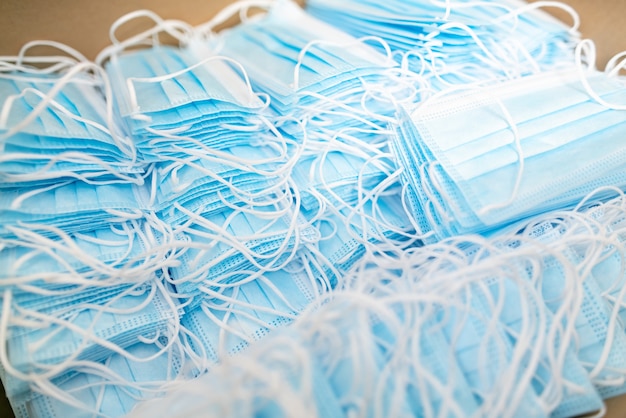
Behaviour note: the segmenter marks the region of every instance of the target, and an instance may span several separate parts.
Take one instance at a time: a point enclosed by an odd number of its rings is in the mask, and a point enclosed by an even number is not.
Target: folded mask
[[[28,189],[18,188],[5,189],[0,195],[0,215],[4,221],[0,230],[0,237],[14,237],[11,226],[29,227],[38,231],[37,223],[61,229],[67,233],[72,233],[107,228],[111,222],[125,218],[130,219],[143,217],[142,213],[151,209],[147,188],[129,183],[120,183],[105,185],[92,185],[79,181],[70,181]],[[39,234],[48,235],[52,233],[41,227]]]
[[[359,78],[378,73],[388,66],[387,58],[368,46],[347,34],[308,15],[294,3],[290,1],[280,1],[271,7],[264,17],[250,21],[221,33],[216,44],[220,46],[220,52],[238,61],[249,74],[252,83],[259,91],[269,94],[271,99],[270,106],[281,113],[291,109],[296,102],[303,105],[316,101],[308,96],[299,97],[294,93],[303,92],[316,92],[327,96],[360,84]]]
[[[406,186],[417,200],[413,209],[418,224],[425,225],[439,237],[474,232],[485,232],[534,214],[553,209],[570,207],[598,186],[618,186],[626,184],[618,155],[625,151],[617,139],[626,127],[626,115],[623,111],[613,110],[597,103],[585,90],[578,71],[547,73],[465,92],[450,93],[427,102],[413,111],[408,120],[404,120],[394,140],[396,155],[405,172]],[[594,89],[618,103],[626,99],[622,83],[602,73],[592,72],[584,75]],[[549,94],[555,100],[545,100],[543,94]],[[476,119],[484,122],[477,126]]]
[[[176,346],[164,347],[162,338],[158,343],[140,343],[127,348],[128,356],[114,353],[101,362],[83,366],[80,373],[70,371],[65,375],[52,380],[48,386],[43,385],[35,392],[10,398],[16,417],[23,418],[34,416],[40,417],[71,416],[80,413],[86,414],[97,413],[109,417],[122,417],[129,413],[140,400],[146,400],[158,396],[160,387],[164,389],[170,379],[183,378],[184,354]]]
[[[488,2],[465,2],[447,3],[441,2],[393,1],[383,4],[373,1],[347,1],[340,5],[328,0],[314,0],[306,3],[307,9],[312,15],[357,37],[375,34],[389,44],[399,61],[405,61],[411,66],[407,58],[412,55],[421,57],[416,62],[420,69],[433,77],[433,84],[442,88],[447,83],[460,84],[468,81],[536,72],[538,68],[548,69],[573,60],[573,45],[578,38],[576,32],[545,13],[520,1]],[[563,7],[570,14],[576,14],[570,8]]]
[[[193,143],[211,148],[220,149],[253,141],[263,123],[259,115],[264,105],[246,82],[245,75],[230,67],[228,59],[217,55],[201,42],[197,40],[182,48],[158,46],[147,49],[112,54],[106,66],[118,104],[121,118],[134,139],[145,160],[158,161],[160,155],[171,155]]]
[[[145,168],[135,162],[136,151],[132,142],[128,139],[107,107],[106,99],[99,90],[106,81],[97,75],[92,76],[79,72],[75,74],[55,73],[34,73],[25,72],[0,73],[0,110],[0,143],[4,152],[0,161],[0,181],[7,183],[50,183],[65,178],[85,178],[94,182],[117,181],[130,181],[140,184],[142,180],[140,175]]]

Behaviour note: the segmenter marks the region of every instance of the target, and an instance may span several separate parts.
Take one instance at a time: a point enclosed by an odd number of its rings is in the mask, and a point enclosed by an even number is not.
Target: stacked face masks
[[[417,72],[426,73],[435,89],[441,89],[450,84],[463,84],[479,80],[514,77],[552,68],[573,61],[573,47],[577,40],[578,17],[575,11],[563,4],[550,4],[562,8],[574,18],[574,27],[570,29],[561,22],[544,13],[538,12],[535,5],[516,0],[475,2],[471,1],[442,2],[396,1],[381,3],[373,1],[350,1],[339,4],[330,0],[314,0],[306,2],[307,10],[314,16],[359,37],[375,34],[385,40],[396,54],[397,61]]]
[[[177,252],[176,262],[163,277],[184,309],[181,338],[188,343],[188,354],[196,363],[196,373],[210,367],[224,356],[234,353],[272,329],[289,321],[320,292],[314,279],[312,262],[299,251],[305,243],[316,242],[318,234],[299,212],[300,194],[291,177],[291,171],[302,152],[303,127],[298,121],[278,118],[266,109],[259,95],[253,92],[245,69],[230,58],[215,54],[199,37],[181,38],[182,46],[178,48],[157,45],[140,51],[121,52],[155,31],[172,29],[174,22],[156,20],[156,27],[102,52],[101,59],[110,56],[107,66],[120,107],[121,116],[136,142],[142,158],[151,163],[150,200],[160,220],[171,226]],[[294,263],[303,265],[298,273],[292,273]]]
[[[111,354],[132,361],[126,348],[139,344],[146,349],[156,348],[153,341],[158,337],[173,341],[181,312],[160,277],[171,263],[172,249],[165,231],[157,229],[160,225],[146,221],[111,223],[108,228],[71,234],[50,228],[51,236],[45,237],[29,229],[14,228],[15,239],[2,239],[0,259],[4,268],[0,278],[2,285],[2,338],[5,342],[0,353],[5,371],[2,376],[7,395],[14,405],[31,401],[37,392],[49,394],[57,402],[61,399],[75,405],[79,400],[72,391],[62,396],[66,381],[75,379],[89,367],[104,368]],[[132,386],[153,385],[150,381],[142,381],[138,376],[128,384]],[[118,378],[112,373],[101,377],[104,386]],[[121,391],[126,383],[118,382]],[[165,343],[162,351],[171,349]]]
[[[234,414],[285,416],[304,407],[306,416],[347,416],[361,413],[373,416],[447,416],[488,415],[572,417],[603,408],[601,397],[623,393],[623,324],[616,320],[619,309],[602,300],[601,288],[591,271],[604,265],[608,253],[624,231],[613,225],[624,216],[623,197],[578,211],[548,213],[515,232],[488,239],[467,236],[399,253],[393,261],[368,256],[324,304],[304,313],[290,328],[278,331],[240,355],[225,361],[209,374],[157,401],[145,403],[131,417],[159,410],[173,416],[187,416],[197,410],[218,409]],[[623,281],[623,269],[602,279],[615,285]],[[253,383],[235,395],[223,387],[240,387],[244,382]]]
[[[328,288],[328,283],[320,282],[312,278],[320,275],[307,270],[313,265],[305,252],[301,251],[297,257],[282,269],[254,276],[242,281],[237,285],[223,285],[224,289],[218,291],[210,289],[206,292],[214,298],[206,297],[185,315],[181,323],[188,333],[185,339],[193,351],[192,358],[199,363],[208,363],[206,367],[213,367],[214,363],[245,350],[250,344],[263,338],[273,329],[289,323],[306,307]]]
[[[0,64],[0,96],[2,100],[0,118],[0,143],[3,151],[0,163],[0,183],[3,188],[19,186],[23,188],[57,183],[61,180],[79,179],[92,184],[101,184],[127,182],[141,185],[143,168],[135,162],[135,149],[130,139],[124,136],[114,123],[108,99],[101,94],[101,88],[110,92],[106,87],[106,78],[94,64],[69,58],[58,60],[56,72],[45,69],[38,69],[27,64],[22,64],[19,60],[36,61],[20,57],[17,62],[5,61]]]
[[[80,368],[80,372],[65,376],[54,381],[54,396],[46,396],[36,392],[10,399],[16,418],[63,416],[75,416],[79,410],[84,414],[98,414],[104,416],[123,416],[131,412],[139,399],[148,399],[158,397],[169,383],[177,377],[186,366],[180,357],[184,358],[180,347],[172,346],[168,348],[166,339],[162,336],[156,344],[137,344],[128,348],[124,355],[113,353],[102,362],[89,364],[83,363]],[[45,388],[45,393],[50,391],[50,386]]]
[[[117,101],[119,113],[128,131],[132,136],[143,159],[147,161],[159,161],[163,156],[174,157],[187,157],[187,149],[197,150],[202,147],[209,149],[221,150],[240,145],[248,145],[254,138],[255,128],[264,122],[258,112],[264,104],[253,92],[240,75],[227,65],[226,58],[218,56],[198,42],[192,42],[185,48],[158,46],[133,52],[112,51],[106,66]]]
[[[574,33],[531,7],[514,1],[395,3],[310,1],[308,14],[291,1],[243,1],[228,7],[213,20],[197,28],[144,11],[133,12],[112,24],[110,45],[92,63],[70,48],[47,42],[73,57],[55,57],[51,66],[40,70],[23,63],[51,60],[19,56],[0,64],[0,182],[0,291],[0,374],[17,416],[120,416],[150,412],[150,403],[133,412],[138,401],[162,397],[175,385],[183,389],[154,403],[158,415],[193,416],[212,411],[229,416],[499,416],[564,418],[602,409],[602,398],[626,393],[623,270],[623,149],[625,88],[619,76],[584,69]],[[116,38],[118,27],[139,18],[153,20],[154,26],[123,41]],[[236,11],[244,22],[220,33],[211,32]],[[179,47],[159,44],[162,32],[179,41]],[[264,14],[246,17],[248,8],[266,8]]]
[[[245,68],[255,89],[268,94],[271,100],[270,107],[283,115],[288,115],[295,105],[304,106],[315,104],[318,100],[314,93],[327,97],[361,86],[361,79],[378,78],[382,69],[390,65],[389,58],[377,53],[362,40],[358,40],[345,33],[306,14],[292,1],[279,1],[271,7],[265,15],[223,32],[213,42],[220,52],[234,59]],[[205,30],[210,30],[217,22],[210,23]],[[258,65],[259,61],[267,64],[262,66]]]
[[[550,72],[484,87],[450,92],[432,98],[405,113],[393,143],[398,161],[403,168],[408,202],[423,232],[432,231],[437,238],[467,233],[491,231],[534,214],[557,208],[572,206],[597,187],[606,186],[626,187],[626,180],[622,155],[626,152],[621,140],[626,131],[626,112],[612,109],[610,103],[626,103],[626,91],[623,82],[604,73],[574,69],[566,72]],[[594,92],[603,103],[599,103],[589,92]]]
[[[0,83],[2,94],[1,139],[2,147],[0,213],[2,224],[0,231],[0,287],[2,294],[1,358],[4,387],[16,411],[33,411],[24,405],[41,397],[34,393],[46,393],[75,405],[81,402],[71,391],[64,393],[66,383],[74,381],[90,367],[97,376],[112,355],[133,361],[127,347],[166,352],[171,344],[155,346],[156,336],[174,340],[180,312],[162,278],[173,252],[173,232],[150,212],[149,192],[144,183],[146,166],[138,163],[134,145],[123,132],[112,113],[111,90],[106,73],[92,62],[53,56],[51,66],[41,69],[23,63],[39,61],[24,57],[28,44],[18,57],[3,62]],[[100,376],[105,386],[118,379],[113,372]],[[80,58],[80,54],[64,46],[51,43],[64,51]],[[134,387],[142,387],[142,382],[132,381]]]
[[[28,65],[7,61],[2,64],[3,70],[0,74],[0,94],[2,98],[2,115],[0,119],[0,141],[3,151],[0,166],[0,214],[3,220],[0,230],[0,236],[7,237],[12,236],[11,227],[24,224],[31,225],[41,223],[71,232],[107,226],[116,216],[113,212],[134,214],[145,207],[142,190],[144,168],[136,163],[134,146],[113,122],[110,104],[100,92],[100,87],[110,94],[106,79],[93,63],[59,58],[59,63],[49,69],[36,69]]]
[[[333,282],[355,262],[368,246],[374,251],[372,244],[397,240],[397,246],[412,245],[412,227],[410,222],[395,205],[399,199],[397,178],[388,145],[389,131],[387,124],[393,119],[394,107],[392,93],[406,87],[394,80],[390,72],[390,58],[375,51],[369,44],[382,42],[376,38],[356,39],[308,15],[292,2],[282,1],[270,7],[265,15],[250,20],[217,36],[212,42],[221,47],[221,52],[240,62],[249,74],[252,85],[269,96],[271,110],[298,120],[306,129],[306,136],[301,138],[303,150],[292,172],[292,178],[300,194],[302,213],[308,221],[318,229],[322,237],[318,245],[310,245],[309,250],[326,260],[324,270]],[[262,68],[257,62],[267,63]]]

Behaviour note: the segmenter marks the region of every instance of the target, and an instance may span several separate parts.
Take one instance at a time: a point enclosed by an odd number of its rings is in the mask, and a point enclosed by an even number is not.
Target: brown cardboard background
[[[51,39],[68,44],[91,58],[109,43],[108,30],[111,24],[119,17],[128,12],[139,9],[150,9],[165,18],[180,19],[188,22],[193,25],[204,22],[233,0],[86,0],[0,0],[0,55],[14,55],[25,42],[35,39]],[[626,0],[564,0],[579,12],[582,23],[581,28],[585,36],[595,40],[599,51],[599,63],[602,68],[611,55],[626,49]],[[123,27],[119,34],[132,33],[137,29],[130,24]],[[567,16],[556,8],[547,8],[559,16]]]
[[[233,0],[227,0],[44,0],[0,0],[0,55],[15,55],[24,43],[36,39],[51,39],[70,45],[90,58],[94,58],[97,53],[109,43],[108,32],[110,25],[119,17],[128,12],[139,9],[150,9],[165,18],[180,19],[194,25],[204,22]],[[581,19],[581,30],[584,36],[595,40],[598,50],[598,65],[601,69],[612,54],[626,50],[626,0],[564,0],[579,12]],[[607,401],[609,408],[608,418],[626,418],[626,396]],[[138,24],[130,24],[120,28],[119,37],[137,32]],[[0,402],[0,417],[8,417],[12,415],[6,403]],[[569,22],[565,14],[555,9],[546,9]]]
[[[626,50],[626,0],[560,0],[573,7],[579,13],[581,24],[580,29],[584,38],[591,38],[596,44],[598,55],[598,68],[603,69],[607,61],[614,55],[619,52]],[[560,18],[569,24],[572,20],[568,15],[559,9],[553,8],[545,8],[545,10]],[[538,0],[529,0],[533,2]]]

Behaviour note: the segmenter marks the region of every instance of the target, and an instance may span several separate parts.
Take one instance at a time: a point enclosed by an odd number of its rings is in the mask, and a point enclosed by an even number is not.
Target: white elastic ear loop
[[[145,39],[149,36],[159,32],[163,31],[182,42],[186,42],[193,31],[192,27],[184,22],[176,20],[164,20],[157,14],[150,10],[143,9],[131,12],[121,17],[112,24],[109,31],[109,36],[112,43],[119,46],[123,45],[127,46]],[[154,27],[123,41],[118,40],[115,33],[122,25],[130,21],[141,17],[145,17],[154,21],[156,25]],[[185,33],[180,33],[173,30],[177,26],[187,32]]]
[[[367,41],[373,41],[381,44],[386,52],[387,61],[383,66],[392,66],[394,62],[393,59],[393,54],[390,47],[382,38],[375,36],[365,36],[349,42],[340,43],[326,40],[313,40],[307,43],[299,52],[297,62],[294,68],[294,75],[292,88],[297,92],[300,88],[299,83],[300,73],[300,69],[303,64],[303,61],[307,53],[314,45],[325,45],[346,48],[355,45],[363,44],[365,47]]]
[[[58,56],[50,57],[38,57],[34,58],[28,57],[23,58],[26,63],[33,62],[40,64],[44,64],[49,63],[50,65],[42,69],[25,65],[19,66],[9,61],[15,61],[15,57],[11,56],[0,56],[0,77],[4,78],[18,78],[13,74],[9,77],[2,73],[9,72],[18,72],[32,74],[52,74],[58,72],[65,71],[66,69],[76,65],[76,62],[72,59],[68,57],[62,57]]]
[[[225,7],[215,16],[207,22],[194,27],[196,31],[205,34],[212,34],[214,28],[224,23],[229,19],[237,14],[238,14],[243,24],[247,19],[247,13],[250,8],[257,8],[270,9],[276,2],[276,0],[240,0]]]
[[[356,215],[356,210],[364,204],[366,200],[371,200],[372,204],[372,215],[366,215],[373,223],[379,236],[376,239],[391,244],[394,250],[397,246],[405,247],[413,245],[417,241],[425,238],[405,228],[401,229],[392,224],[384,215],[380,210],[378,202],[381,196],[388,190],[398,184],[398,179],[403,172],[402,169],[398,169],[379,185],[362,197],[358,196],[361,202],[349,216]],[[385,230],[390,230],[405,238],[397,242],[386,238],[384,234]],[[396,192],[393,198],[399,198],[398,193]],[[362,189],[361,185],[358,189]]]
[[[133,46],[146,44],[151,45],[159,45],[158,34],[164,32],[176,39],[183,45],[187,44],[193,36],[193,28],[185,22],[177,20],[165,20],[155,13],[149,10],[137,10],[123,16],[113,23],[109,32],[109,36],[112,43],[99,52],[95,60],[98,65],[102,65],[107,59],[118,54],[127,48]],[[117,40],[115,33],[120,26],[130,21],[142,17],[146,17],[155,22],[155,26],[131,37],[122,41]],[[152,38],[152,42],[147,42],[149,38]]]
[[[36,40],[25,43],[22,47],[16,57],[16,64],[21,65],[25,59],[37,59],[33,58],[26,57],[26,53],[30,48],[38,46],[46,46],[50,47],[55,48],[67,54],[78,62],[88,62],[89,60],[81,53],[75,49],[69,46],[62,43],[50,40]]]
[[[622,200],[625,196],[624,192],[619,188],[615,186],[603,186],[594,190],[585,196],[572,210],[572,212],[580,212],[587,204],[595,206],[596,202],[594,202],[595,197],[599,197],[606,192],[613,192],[617,197],[614,199],[618,200]]]
[[[609,74],[610,77],[617,77],[620,71],[626,69],[626,51],[622,51],[611,58],[608,62],[605,68],[605,72]]]
[[[204,286],[200,286],[203,292],[207,294],[210,298],[210,300],[219,300],[227,303],[228,309],[234,313],[245,317],[263,327],[270,327],[271,325],[263,319],[257,318],[251,313],[235,308],[246,308],[257,312],[261,312],[292,320],[296,319],[297,314],[282,311],[275,308],[255,304],[241,300],[233,296],[227,296],[222,293],[212,290],[208,287]],[[276,295],[286,304],[288,308],[296,312],[298,311],[292,307],[284,296],[279,291]],[[223,310],[226,308],[222,305],[217,306],[207,302],[211,308],[215,306],[216,310]],[[260,275],[255,279],[260,281],[263,275]]]
[[[83,56],[80,52],[64,44],[55,41],[39,40],[27,42],[22,48],[16,56],[0,56],[0,72],[5,71],[17,71],[26,73],[45,74],[58,72],[75,65],[79,62],[88,62],[87,58]],[[26,52],[31,48],[37,46],[48,46],[64,52],[70,56],[26,56]],[[52,64],[44,68],[38,68],[24,65],[28,63],[47,64]]]
[[[446,0],[442,1],[436,0],[429,0],[430,3],[436,6],[445,8],[445,12],[443,16],[440,18],[443,20],[448,20],[450,16],[451,12],[451,0]]]
[[[423,228],[419,225],[419,221],[415,217],[415,216],[409,206],[407,195],[408,194],[410,185],[406,184],[402,186],[400,197],[402,207],[406,214],[410,224],[416,232],[416,237],[422,241],[427,240],[432,237],[435,233],[432,229],[424,233]],[[399,173],[400,175],[403,171]]]
[[[612,110],[626,110],[626,104],[613,104],[606,101],[595,92],[591,86],[587,78],[587,75],[594,71],[596,58],[595,49],[595,45],[591,39],[584,39],[576,46],[575,53],[575,60],[580,80],[589,96],[598,103]],[[584,69],[583,58],[584,55],[588,55],[588,68]]]
[[[514,142],[515,148],[518,158],[518,168],[513,188],[510,197],[506,201],[485,206],[476,212],[478,216],[483,216],[494,210],[505,208],[513,203],[517,197],[524,173],[525,163],[525,159],[521,143],[520,133],[514,121],[512,116],[501,100],[497,100],[497,103],[503,113],[508,124],[514,136]]]

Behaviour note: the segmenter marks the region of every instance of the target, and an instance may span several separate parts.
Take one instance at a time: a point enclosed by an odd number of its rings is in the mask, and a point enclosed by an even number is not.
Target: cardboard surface
[[[24,43],[36,39],[49,39],[68,44],[83,53],[89,58],[93,58],[104,47],[109,44],[109,27],[119,17],[126,13],[139,9],[150,9],[165,18],[180,19],[194,25],[204,22],[234,0],[115,0],[103,1],[87,0],[83,1],[69,0],[0,0],[0,27],[2,31],[0,38],[0,55],[15,55]],[[575,8],[581,17],[581,29],[584,35],[596,41],[598,47],[599,67],[603,68],[607,60],[616,53],[626,49],[626,0],[565,0],[564,2]],[[136,23],[123,26],[118,33],[119,38],[137,31]],[[566,14],[556,8],[551,7],[545,9],[568,21],[572,21]]]
[[[228,0],[120,0],[99,1],[91,0],[80,1],[70,0],[0,0],[0,55],[15,55],[23,44],[29,41],[39,39],[53,40],[68,44],[92,59],[103,48],[109,44],[109,28],[116,19],[126,13],[139,9],[151,9],[164,18],[183,20],[193,25],[205,22],[226,5],[234,1]],[[602,68],[611,56],[626,49],[626,0],[564,0],[577,10],[581,19],[581,30],[584,36],[595,40],[598,50],[598,67]],[[626,418],[626,396],[607,401],[609,413],[605,416],[613,418]],[[135,33],[141,29],[140,24],[134,22],[121,27],[117,34],[120,39]],[[567,14],[555,8],[547,9],[566,22],[572,22]],[[0,401],[0,417],[11,416],[7,404]]]
[[[613,55],[626,50],[626,0],[560,0],[564,3],[568,4],[578,12],[580,19],[580,30],[584,38],[591,38],[596,44],[598,56],[597,64],[598,68],[603,69],[606,63]],[[571,23],[572,19],[567,13],[557,8],[552,7],[548,7],[543,9],[555,15],[565,22]],[[538,0],[530,0],[530,2],[534,2]]]

